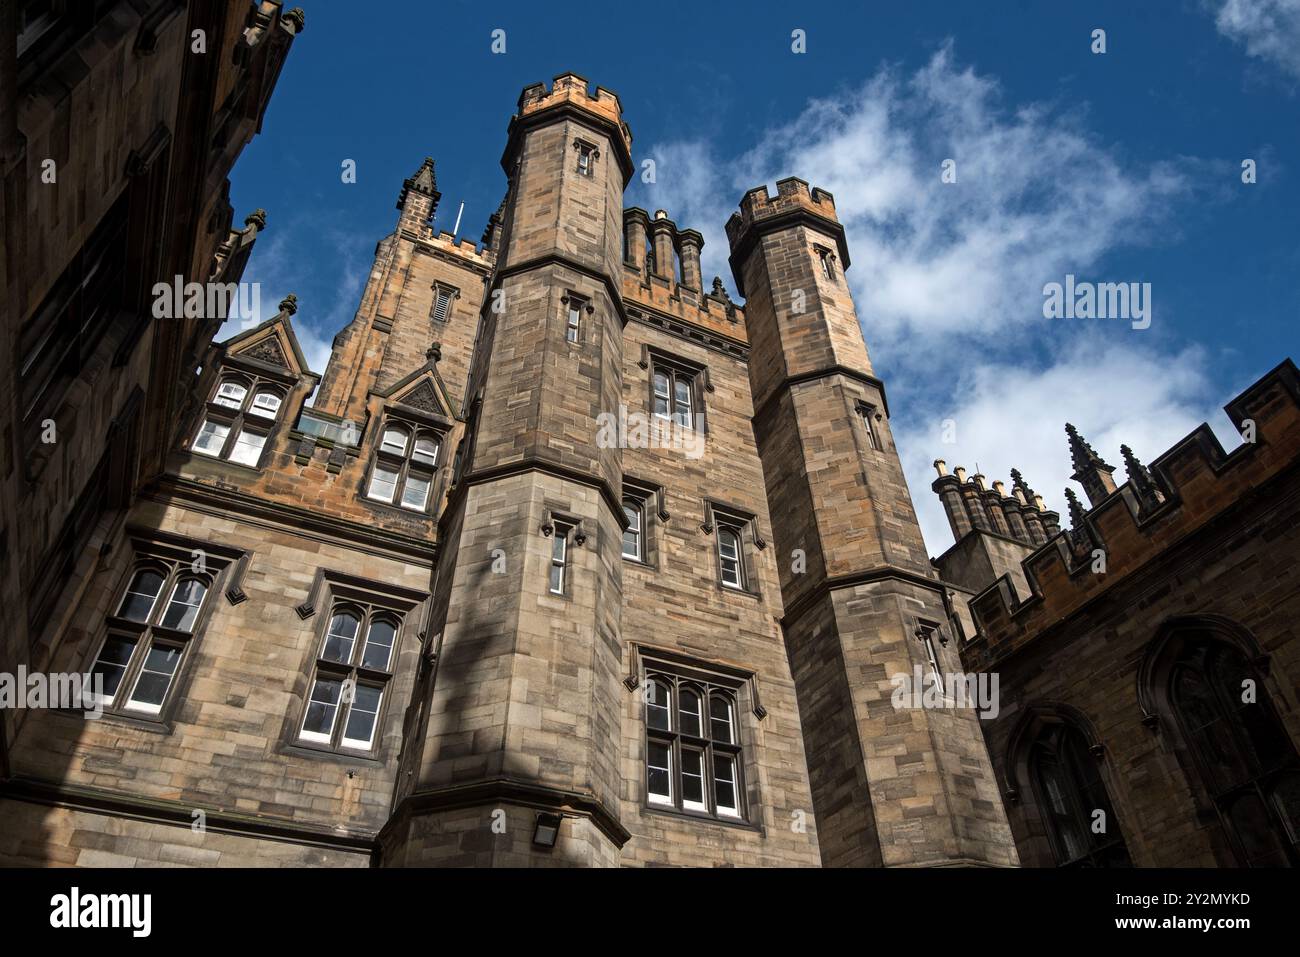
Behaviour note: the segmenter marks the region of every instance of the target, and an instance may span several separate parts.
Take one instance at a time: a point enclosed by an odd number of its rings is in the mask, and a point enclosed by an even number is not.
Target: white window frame
[[[568,555],[569,547],[568,536],[575,526],[558,520],[553,523],[551,551],[548,567],[548,590],[550,594],[562,596],[566,594],[569,559]],[[558,567],[558,588],[555,580]]]
[[[743,552],[743,538],[740,528],[719,522],[716,533],[716,542],[718,553],[719,580],[724,587],[739,591],[747,591]],[[735,539],[734,556],[727,557],[724,542],[724,536],[731,536]],[[735,581],[728,580],[727,573],[727,561],[735,562]]]

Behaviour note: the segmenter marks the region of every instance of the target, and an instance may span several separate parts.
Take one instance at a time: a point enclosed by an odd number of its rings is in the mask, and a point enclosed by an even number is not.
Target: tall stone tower
[[[617,407],[622,393],[623,304],[621,298],[624,188],[631,173],[630,136],[616,95],[565,74],[548,90],[540,84],[523,90],[502,161],[509,181],[495,271],[486,294],[464,403],[465,432],[457,451],[451,496],[439,524],[440,551],[429,634],[432,652],[413,701],[395,817],[384,838],[387,864],[528,864],[537,854],[533,839],[538,812],[568,815],[559,852],[537,857],[547,863],[614,864],[627,833],[619,821],[621,541],[624,524],[620,451],[598,446],[598,414]],[[481,824],[491,816],[497,825],[489,835]]]
[[[845,276],[850,257],[831,194],[791,177],[779,182],[776,198],[763,187],[748,192],[727,225],[733,273],[746,302],[755,433],[764,470],[785,606],[784,628],[800,707],[822,858],[826,865],[1014,864],[1016,855],[974,710],[893,706],[894,675],[960,671],[944,590],[930,564],[893,440],[883,383],[873,374]]]

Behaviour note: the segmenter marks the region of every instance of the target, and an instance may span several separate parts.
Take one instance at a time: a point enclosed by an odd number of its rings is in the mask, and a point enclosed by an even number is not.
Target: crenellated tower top
[[[565,72],[554,77],[550,89],[543,83],[535,83],[524,88],[518,100],[518,111],[510,120],[508,144],[502,158],[503,169],[510,176],[524,132],[536,125],[550,123],[567,113],[580,115],[585,123],[593,123],[607,135],[616,159],[624,173],[624,182],[630,180],[633,170],[631,155],[632,136],[629,126],[622,120],[622,107],[618,95],[599,86],[591,93],[587,80],[574,72]]]
[[[739,293],[746,297],[742,272],[745,260],[764,234],[789,228],[793,225],[803,224],[828,235],[835,243],[842,270],[849,267],[850,259],[843,227],[839,222],[832,194],[797,177],[788,177],[777,182],[777,196],[771,196],[765,185],[749,190],[740,200],[738,212],[732,214],[725,226],[731,250],[730,262]]]

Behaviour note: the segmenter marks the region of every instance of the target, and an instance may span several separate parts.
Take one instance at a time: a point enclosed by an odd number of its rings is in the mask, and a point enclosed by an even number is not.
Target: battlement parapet
[[[1197,532],[1259,488],[1300,465],[1300,372],[1288,358],[1224,407],[1245,442],[1227,453],[1207,424],[1203,424],[1144,469],[1163,497],[1157,500],[1128,482],[1079,518],[1083,526],[1057,535],[1021,562],[1031,595],[1021,601],[1006,574],[972,599],[970,609],[977,633],[962,649],[963,660],[973,669],[987,668],[1153,562],[1162,553]],[[1098,551],[1103,559],[1098,572]]]
[[[512,135],[520,123],[542,113],[572,107],[580,109],[601,119],[617,140],[616,144],[626,156],[629,170],[632,139],[630,128],[622,119],[622,106],[617,94],[597,85],[593,94],[590,90],[589,81],[574,72],[566,72],[554,76],[550,89],[543,83],[536,83],[523,88],[518,101],[518,111],[510,123]]]

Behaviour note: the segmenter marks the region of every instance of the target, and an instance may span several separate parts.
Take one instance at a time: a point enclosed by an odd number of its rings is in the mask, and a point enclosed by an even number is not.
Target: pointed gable
[[[431,379],[425,378],[414,388],[397,398],[398,402],[416,409],[438,415],[446,415],[446,409],[440,401]]]
[[[457,411],[449,393],[437,369],[437,362],[440,357],[440,351],[436,346],[430,349],[428,361],[420,368],[411,373],[386,390],[373,390],[370,394],[379,396],[390,403],[440,419],[448,420],[458,418]]]
[[[273,333],[266,336],[255,343],[234,353],[236,355],[260,360],[269,364],[289,369],[290,365],[286,358],[277,336]]]
[[[297,310],[296,296],[290,294],[280,304],[280,310],[277,314],[251,329],[242,332],[219,344],[227,357],[253,360],[282,370],[294,377],[305,375],[319,379],[319,375],[311,370],[295,335],[291,319]]]

